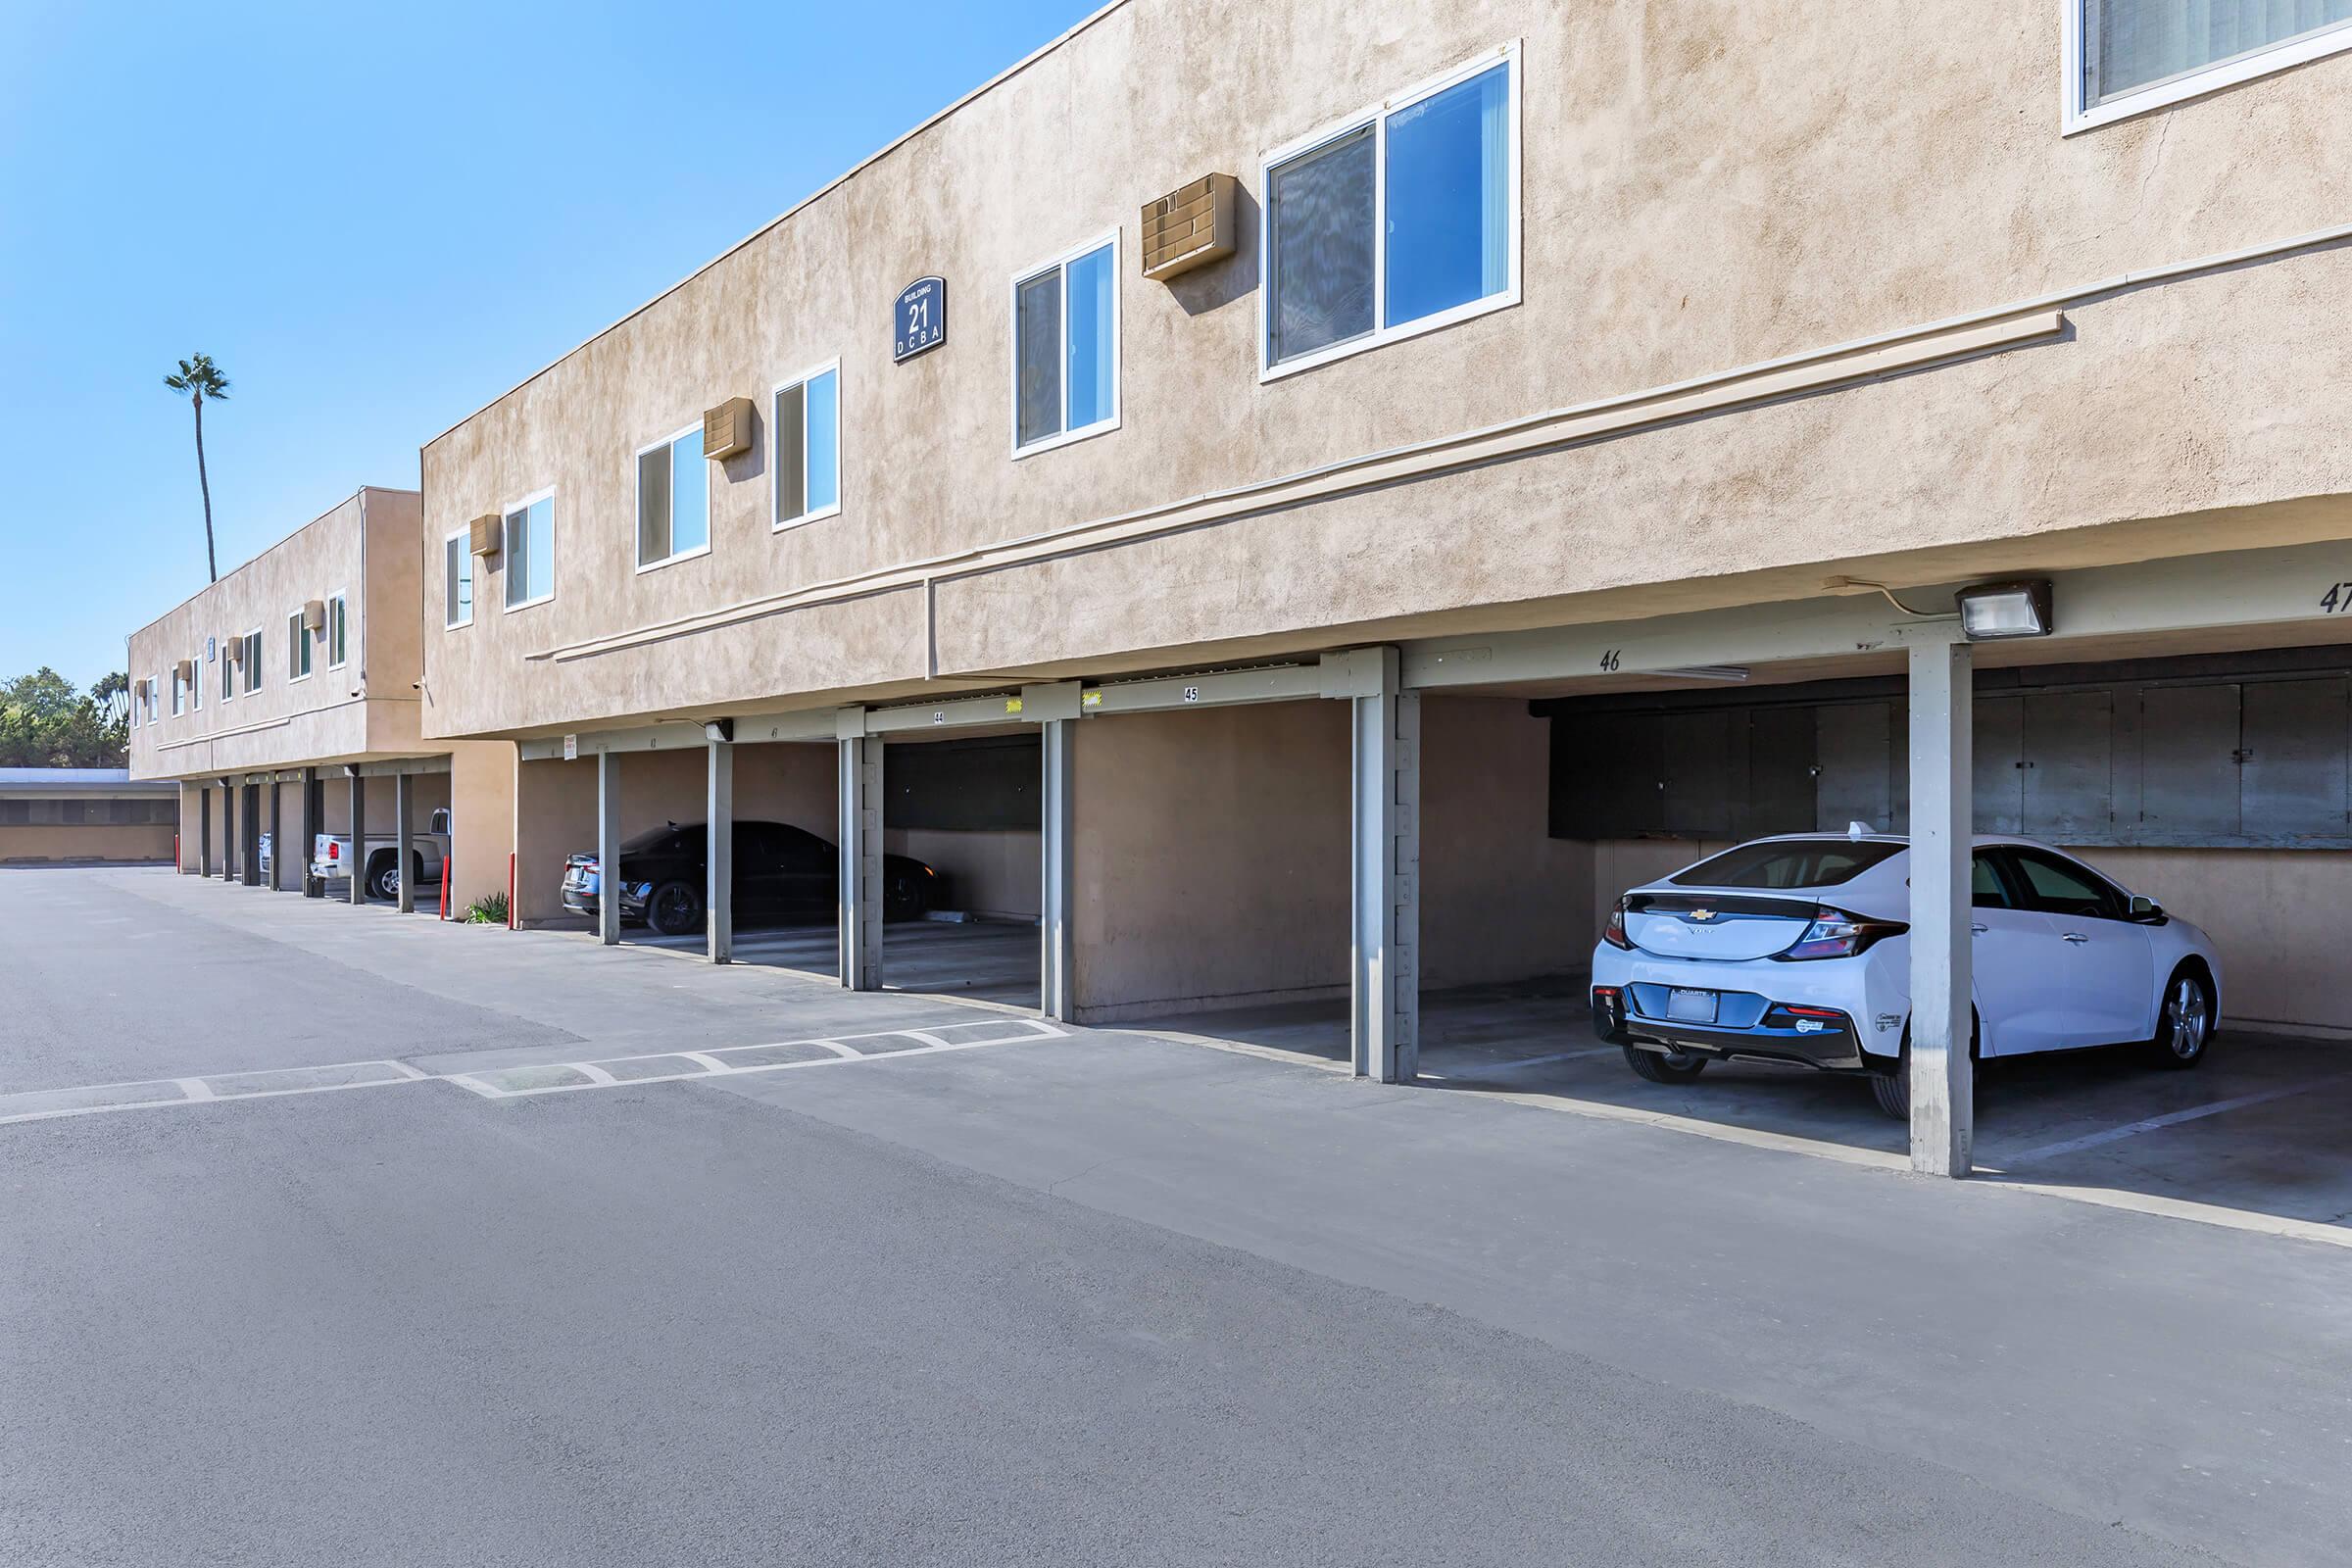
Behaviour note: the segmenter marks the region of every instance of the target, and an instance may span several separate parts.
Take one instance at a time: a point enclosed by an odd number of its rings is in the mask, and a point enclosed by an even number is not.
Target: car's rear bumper
[[[1743,1028],[1713,1026],[1645,1016],[1629,1004],[1625,988],[1595,987],[1591,998],[1594,1033],[1608,1043],[1665,1053],[1690,1054],[1717,1059],[1753,1059],[1799,1065],[1823,1071],[1859,1072],[1872,1068],[1851,1018],[1841,1013],[1835,1018],[1792,1017],[1778,1004],[1768,1004],[1758,1024]]]

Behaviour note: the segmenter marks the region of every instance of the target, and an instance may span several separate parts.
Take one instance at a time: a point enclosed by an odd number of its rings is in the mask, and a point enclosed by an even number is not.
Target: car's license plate
[[[1678,989],[1670,990],[1667,1011],[1669,1020],[1712,1024],[1717,1019],[1718,995],[1712,991]]]

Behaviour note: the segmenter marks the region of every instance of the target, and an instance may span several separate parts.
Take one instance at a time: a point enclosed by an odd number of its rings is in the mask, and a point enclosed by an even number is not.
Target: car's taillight
[[[1906,932],[1909,927],[1901,922],[1876,920],[1827,906],[1816,906],[1815,917],[1795,943],[1776,956],[1786,961],[1857,956],[1878,941]]]
[[[1603,941],[1615,948],[1630,951],[1636,946],[1627,935],[1625,922],[1626,901],[1621,899],[1611,913],[1602,934]]]
[[[340,847],[338,843],[330,842],[327,857],[329,860],[339,860]]]

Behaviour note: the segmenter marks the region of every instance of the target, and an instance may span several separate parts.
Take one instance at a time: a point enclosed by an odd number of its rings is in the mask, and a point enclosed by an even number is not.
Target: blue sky
[[[205,585],[203,530],[189,407],[160,384],[176,358],[210,352],[233,381],[230,402],[207,409],[206,441],[223,573],[366,484],[415,486],[418,445],[1097,8],[1098,0],[899,0],[887,7],[799,4],[701,7],[592,4],[113,6],[0,0],[0,469],[13,479],[0,514],[0,677],[48,663],[81,684],[121,665],[124,635]]]

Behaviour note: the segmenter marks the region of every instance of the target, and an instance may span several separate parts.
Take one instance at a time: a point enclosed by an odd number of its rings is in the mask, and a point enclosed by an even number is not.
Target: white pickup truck
[[[393,900],[398,897],[401,878],[395,834],[370,831],[365,838],[364,855],[356,856],[350,835],[319,833],[315,838],[309,874],[325,881],[349,878],[355,864],[364,864],[364,895],[370,899]],[[433,810],[425,830],[411,832],[412,872],[416,886],[436,885],[442,880],[450,846],[450,817],[447,808]]]

